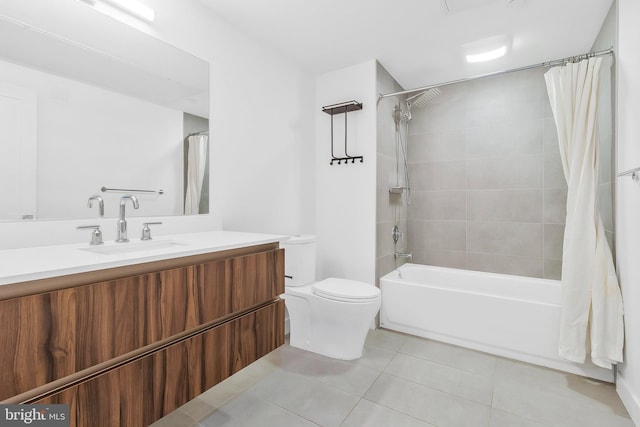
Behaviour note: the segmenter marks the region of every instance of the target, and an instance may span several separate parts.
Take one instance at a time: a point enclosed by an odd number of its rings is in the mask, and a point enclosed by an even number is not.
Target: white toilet
[[[313,235],[292,236],[280,245],[285,251],[285,294],[281,295],[284,300],[289,315],[290,327],[290,345],[336,359],[351,360],[362,356],[364,344],[370,326],[381,305],[381,291],[372,284],[345,279],[329,278],[315,283],[316,243]]]

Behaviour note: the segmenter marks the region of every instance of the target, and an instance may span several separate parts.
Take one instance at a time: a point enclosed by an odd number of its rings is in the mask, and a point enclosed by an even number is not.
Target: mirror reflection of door
[[[9,141],[5,144],[0,144],[0,181],[11,185],[0,185],[0,218],[7,220],[28,219],[34,219],[36,211],[36,165],[37,161],[36,146],[37,142],[36,137],[36,95],[34,90],[0,82],[0,141]]]

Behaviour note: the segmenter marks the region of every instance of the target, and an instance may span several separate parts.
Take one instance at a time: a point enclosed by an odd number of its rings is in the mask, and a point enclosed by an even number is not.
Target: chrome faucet
[[[400,231],[399,227],[396,225],[395,224],[392,230],[392,238],[395,246],[395,244],[397,244],[400,239],[404,239],[404,233]]]
[[[412,259],[412,253],[404,253],[394,252],[394,259],[403,258],[410,260]]]
[[[102,197],[98,195],[92,195],[88,200],[87,208],[91,208],[93,207],[93,203],[92,203],[94,200],[98,202],[99,217],[103,217],[104,215],[104,202]]]
[[[117,225],[117,235],[116,242],[128,242],[127,233],[127,223],[125,219],[125,207],[127,200],[131,201],[135,209],[138,209],[139,207],[138,199],[132,195],[124,195],[120,200],[119,215],[119,219]]]

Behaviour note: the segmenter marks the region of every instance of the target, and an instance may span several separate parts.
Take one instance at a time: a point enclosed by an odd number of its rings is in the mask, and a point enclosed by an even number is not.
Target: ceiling
[[[553,60],[589,51],[613,0],[314,0],[199,0],[220,17],[314,73],[322,73],[376,59],[407,89]],[[476,45],[492,38],[506,38],[511,48],[505,57],[485,63],[466,64],[465,54]]]

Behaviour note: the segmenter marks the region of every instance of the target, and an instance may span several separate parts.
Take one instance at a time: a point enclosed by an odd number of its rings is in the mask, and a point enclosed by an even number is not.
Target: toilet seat
[[[316,283],[312,285],[312,292],[316,295],[320,297],[338,301],[356,303],[363,303],[372,302],[380,299],[381,295],[380,290],[376,287],[366,283],[352,280],[335,278],[329,278]]]

